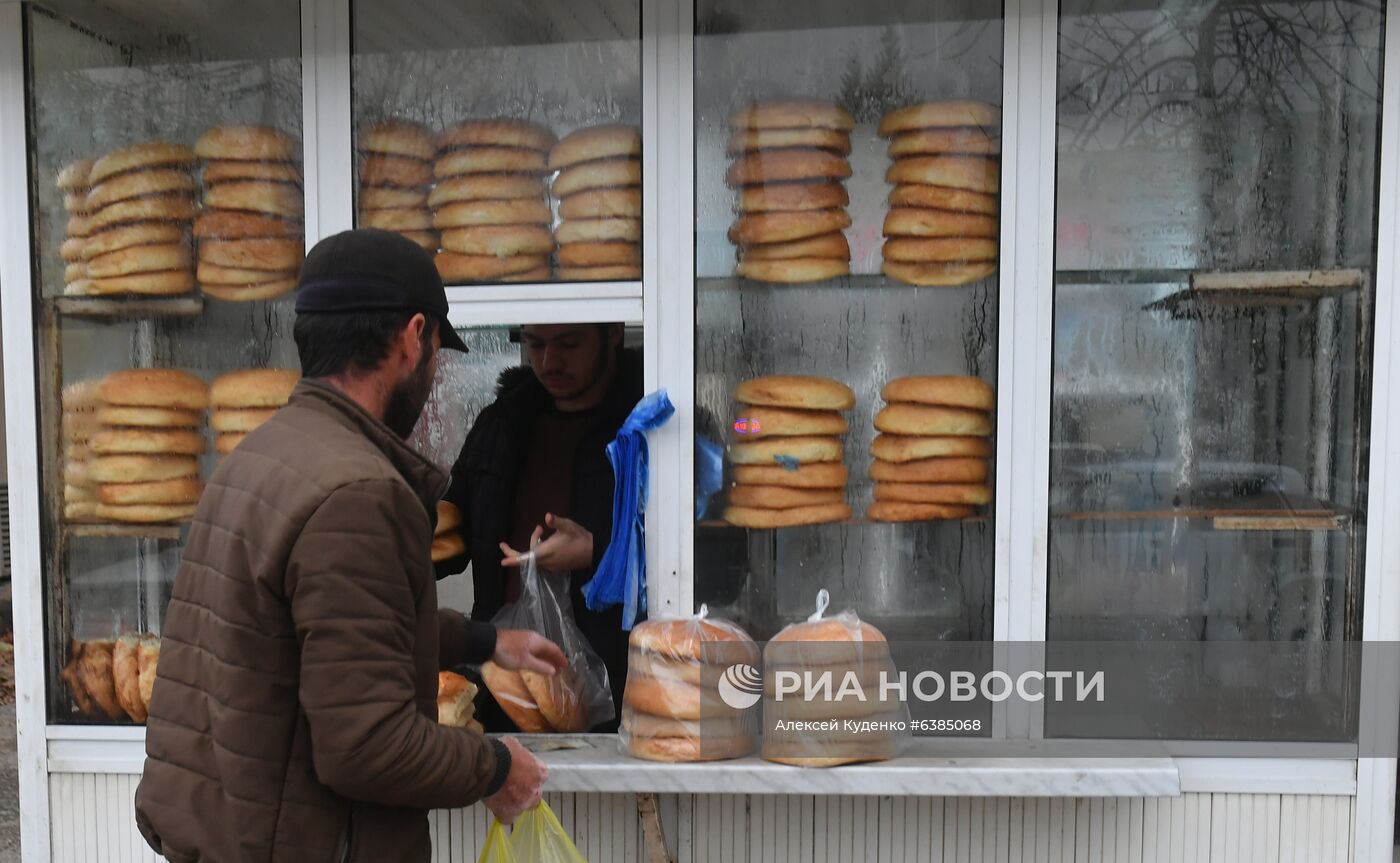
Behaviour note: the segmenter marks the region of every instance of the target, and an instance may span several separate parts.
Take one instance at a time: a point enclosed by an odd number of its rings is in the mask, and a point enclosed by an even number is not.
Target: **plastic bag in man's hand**
[[[510,845],[512,863],[587,863],[586,859],[578,850],[548,805],[542,802],[536,807],[524,813],[516,820],[512,831]]]
[[[511,848],[510,838],[505,828],[499,820],[493,820],[488,832],[482,851],[478,859],[478,863],[518,863],[518,858],[515,857]]]
[[[496,669],[488,676],[483,667],[483,677],[494,697],[523,731],[579,732],[610,721],[616,716],[606,666],[584,637],[573,618],[568,574],[551,574],[539,569],[533,552],[521,557],[519,598],[501,609],[492,621],[498,628],[531,630],[553,641],[568,659],[568,664],[553,676],[531,671]]]

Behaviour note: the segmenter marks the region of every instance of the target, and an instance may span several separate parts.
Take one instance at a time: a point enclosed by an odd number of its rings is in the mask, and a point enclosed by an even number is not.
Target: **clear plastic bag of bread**
[[[568,660],[568,664],[554,675],[504,669],[490,661],[482,665],[482,679],[504,712],[524,733],[581,732],[611,721],[616,716],[606,665],[582,634],[574,620],[569,594],[568,574],[552,574],[539,569],[533,551],[520,559],[520,598],[502,608],[491,621],[499,628],[531,630],[555,642]]]
[[[757,746],[758,718],[756,707],[761,696],[762,679],[758,669],[760,653],[754,641],[743,629],[730,621],[710,617],[704,605],[694,617],[651,619],[632,629],[620,735],[622,751],[634,757],[657,761],[682,762],[723,760],[751,754]]]
[[[896,690],[884,688],[885,681],[896,682],[897,673],[885,635],[850,609],[827,617],[830,595],[824,588],[818,592],[815,611],[806,621],[786,626],[767,643],[764,652],[764,727],[762,758],[797,766],[826,767],[894,758],[910,736],[909,710]],[[811,723],[827,723],[814,732]]]

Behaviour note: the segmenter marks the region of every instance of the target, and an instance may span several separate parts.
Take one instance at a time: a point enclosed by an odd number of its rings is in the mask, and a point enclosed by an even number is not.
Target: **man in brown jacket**
[[[437,607],[430,555],[435,506],[449,483],[444,473],[404,444],[432,389],[438,347],[466,350],[448,323],[445,290],[429,255],[398,235],[361,229],[327,238],[310,251],[301,274],[294,333],[304,372],[289,404],[248,437],[213,473],[196,513],[163,628],[162,653],[147,726],[147,762],[136,796],[137,824],[152,847],[171,861],[423,861],[431,856],[426,810],[470,805],[481,800],[506,822],[539,800],[545,767],[513,739],[497,740],[435,722],[438,669],[491,657],[501,665],[552,673],[565,663],[559,648],[536,634],[493,629]]]

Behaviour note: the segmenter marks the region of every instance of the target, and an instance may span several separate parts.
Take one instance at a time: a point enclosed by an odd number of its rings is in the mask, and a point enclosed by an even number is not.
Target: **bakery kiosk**
[[[895,641],[1052,647],[1059,643],[1336,644],[1400,641],[1400,308],[1396,270],[1400,97],[1400,3],[1372,0],[1183,4],[1154,0],[869,0],[861,3],[704,0],[328,0],[179,3],[162,0],[0,0],[0,277],[14,575],[23,860],[149,860],[132,818],[149,679],[190,507],[217,459],[281,402],[295,359],[288,295],[304,245],[357,223],[401,231],[435,252],[471,354],[448,370],[452,409],[432,413],[424,445],[443,447],[488,400],[498,371],[522,359],[511,328],[537,322],[625,322],[645,351],[647,391],[665,388],[678,412],[651,436],[646,580],[652,617],[709,610],[764,640],[809,614],[819,589]],[[535,737],[551,768],[550,801],[588,860],[643,860],[650,796],[672,860],[1389,861],[1394,828],[1395,754],[1364,747],[1360,734],[1400,710],[1394,698],[1306,673],[1286,685],[1220,673],[1192,690],[1242,696],[1155,746],[1064,754],[1077,729],[1055,704],[992,710],[975,736],[914,735],[893,759],[817,770],[746,758],[687,764],[629,758],[613,736]],[[481,810],[433,813],[437,859],[474,861],[488,824]],[[1250,698],[1262,686],[1303,731],[1284,736]],[[774,398],[771,375],[807,375],[824,383]],[[448,601],[470,604],[466,575],[443,584]]]

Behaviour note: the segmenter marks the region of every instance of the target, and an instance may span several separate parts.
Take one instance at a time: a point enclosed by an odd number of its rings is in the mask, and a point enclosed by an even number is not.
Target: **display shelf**
[[[764,531],[771,530],[788,530],[807,527],[830,527],[834,526],[851,527],[898,525],[913,525],[955,523],[983,523],[991,520],[991,515],[979,515],[958,519],[941,519],[901,522],[877,521],[866,518],[853,518],[846,520],[778,528],[743,528],[718,519],[707,519],[696,523],[698,528],[707,529]]]
[[[193,317],[202,314],[204,307],[204,297],[191,295],[176,297],[148,297],[126,298],[69,296],[55,297],[49,300],[54,312],[60,316],[93,319],[122,319],[164,317]]]
[[[1052,513],[1052,518],[1078,522],[1108,522],[1193,519],[1209,520],[1212,528],[1221,531],[1295,532],[1342,530],[1349,524],[1351,514],[1320,502],[1299,499],[1290,504],[1285,496],[1272,505],[1261,499],[1240,499],[1232,504],[1163,506],[1138,509],[1096,509],[1057,511]]]
[[[1146,305],[1143,309],[1151,311],[1165,311],[1178,319],[1202,319],[1213,309],[1260,309],[1307,305],[1324,298],[1333,297],[1364,288],[1367,283],[1367,274],[1360,269],[1260,272],[1220,272],[1191,274],[1188,287]]]
[[[149,525],[133,524],[75,524],[65,523],[62,527],[65,536],[75,538],[126,538],[177,541],[181,538],[182,525],[153,524]]]
[[[697,290],[738,290],[754,292],[785,292],[797,295],[804,291],[834,291],[885,289],[904,291],[947,291],[973,288],[989,282],[995,284],[999,274],[994,273],[984,278],[958,285],[946,286],[914,286],[879,273],[855,274],[822,281],[795,283],[775,283],[758,281],[737,276],[703,276],[696,279]]]
[[[455,328],[554,323],[642,323],[643,307],[643,287],[640,281],[621,282],[513,284],[448,287],[449,319]]]

